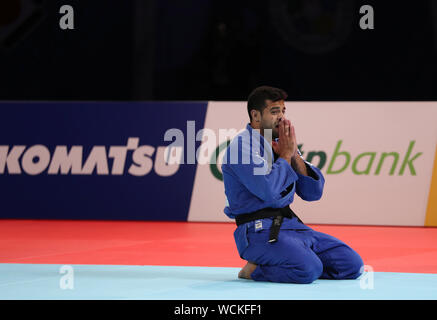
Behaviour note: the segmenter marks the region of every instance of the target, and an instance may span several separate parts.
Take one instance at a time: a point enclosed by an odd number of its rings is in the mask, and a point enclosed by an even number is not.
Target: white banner
[[[305,202],[296,195],[291,207],[306,224],[336,224],[424,226],[437,140],[437,103],[433,102],[286,102],[286,116],[295,127],[297,140],[304,158],[320,168],[326,179],[324,193],[321,200],[314,202]],[[226,217],[223,211],[226,201],[220,165],[208,164],[198,164],[188,219],[190,221],[234,221]],[[227,141],[234,137],[249,121],[246,102],[209,102],[205,124],[205,128],[213,130],[217,138],[216,145],[224,150]]]

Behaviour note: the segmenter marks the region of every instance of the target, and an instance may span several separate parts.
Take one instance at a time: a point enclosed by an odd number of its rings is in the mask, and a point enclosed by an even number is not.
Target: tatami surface
[[[238,279],[237,274],[245,262],[239,258],[233,239],[234,225],[229,223],[112,221],[4,220],[0,220],[0,299],[7,299],[328,299],[437,299],[437,228],[401,227],[309,225],[315,230],[333,235],[345,242],[357,251],[363,259],[367,269],[372,271],[355,280],[318,280],[308,285],[267,283]],[[71,273],[63,270],[65,265]]]

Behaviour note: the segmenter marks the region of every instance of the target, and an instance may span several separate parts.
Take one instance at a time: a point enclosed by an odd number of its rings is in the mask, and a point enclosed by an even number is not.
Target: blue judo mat
[[[240,268],[198,267],[151,266],[105,265],[67,265],[45,264],[0,264],[0,299],[5,300],[13,299],[24,300],[76,300],[110,300],[114,299],[145,300],[287,300],[356,300],[421,299],[426,300],[437,299],[437,274],[397,273],[381,272],[365,273],[357,280],[317,280],[311,284],[287,284],[251,281],[236,278]]]

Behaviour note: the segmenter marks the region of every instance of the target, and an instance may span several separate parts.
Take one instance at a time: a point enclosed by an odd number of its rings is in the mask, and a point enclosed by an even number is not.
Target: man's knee
[[[344,263],[342,273],[342,277],[340,278],[347,279],[357,279],[363,273],[364,269],[364,264],[362,258],[356,252],[352,250],[352,252],[349,256],[346,262]]]
[[[323,264],[319,259],[315,259],[305,264],[300,267],[295,268],[291,268],[287,270],[287,275],[290,282],[302,284],[307,284],[311,283],[317,279],[322,275],[323,269]]]

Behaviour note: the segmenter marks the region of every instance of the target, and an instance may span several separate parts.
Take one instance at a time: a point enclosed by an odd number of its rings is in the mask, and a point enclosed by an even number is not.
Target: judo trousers
[[[251,228],[247,235],[248,245],[242,254],[242,258],[258,265],[250,277],[256,281],[266,281],[286,283],[299,283],[304,284],[311,283],[317,279],[357,279],[364,270],[363,261],[359,254],[343,242],[332,236],[311,229],[305,230],[281,229],[279,235],[278,241],[274,243],[268,243],[269,235],[269,230],[255,231]]]

